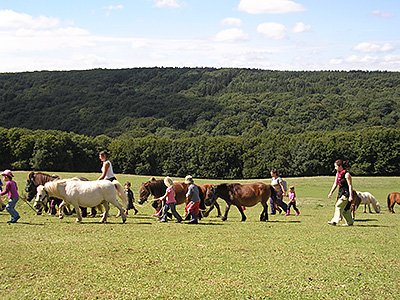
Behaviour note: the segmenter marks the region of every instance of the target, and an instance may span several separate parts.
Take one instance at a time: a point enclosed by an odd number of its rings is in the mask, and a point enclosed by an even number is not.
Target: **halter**
[[[212,185],[213,196],[212,197],[209,201],[211,202],[211,205],[213,205],[216,199],[216,196],[215,187],[216,186]]]
[[[38,204],[40,203],[43,207],[44,205],[44,199],[47,198],[49,202],[50,199],[48,191],[43,187],[43,189],[45,193],[44,197],[42,199],[34,201],[36,202],[34,203],[38,203]]]

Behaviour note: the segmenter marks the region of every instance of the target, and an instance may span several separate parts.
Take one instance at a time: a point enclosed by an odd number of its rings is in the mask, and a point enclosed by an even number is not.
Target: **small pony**
[[[360,204],[364,204],[364,211],[362,212],[366,213],[366,208],[368,204],[369,213],[372,213],[370,206],[371,203],[376,213],[380,213],[380,204],[372,194],[368,192],[362,192],[356,191],[357,194],[360,199],[360,202],[356,201],[355,205],[355,209],[352,211],[353,215],[353,220],[355,216],[355,211],[358,207]]]
[[[393,192],[387,196],[387,203],[389,211],[389,212],[394,213],[394,212],[393,208],[396,203],[400,205],[400,193],[396,192]]]

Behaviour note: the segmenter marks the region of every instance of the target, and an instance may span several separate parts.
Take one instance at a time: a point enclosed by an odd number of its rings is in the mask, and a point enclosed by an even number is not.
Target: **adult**
[[[188,175],[185,178],[185,183],[189,185],[188,190],[186,196],[188,200],[188,203],[186,207],[186,211],[190,216],[191,214],[192,218],[189,222],[189,224],[198,224],[199,214],[200,213],[199,208],[200,202],[199,189],[194,183],[192,176]]]
[[[112,165],[109,159],[110,154],[106,151],[101,151],[99,154],[99,158],[103,163],[101,170],[102,172],[101,176],[97,179],[100,180],[108,180],[112,182],[112,181],[116,180],[115,175],[114,176]]]
[[[284,182],[279,173],[277,169],[276,168],[272,170],[271,169],[270,175],[271,173],[271,184],[275,190],[276,192],[276,197],[278,206],[276,209],[274,202],[272,198],[270,198],[271,215],[275,215],[277,210],[278,210],[280,214],[282,212],[279,206],[285,211],[283,212],[287,212],[287,204],[282,201],[284,195],[285,197],[286,195],[286,190]]]
[[[334,226],[339,223],[341,215],[347,222],[341,226],[353,226],[353,220],[351,215],[350,204],[353,199],[352,191],[353,189],[352,182],[352,178],[348,170],[349,166],[347,162],[340,160],[336,160],[334,164],[336,172],[337,171],[335,180],[333,184],[330,192],[327,198],[331,198],[331,197],[337,186],[339,186],[337,201],[335,205],[335,211],[334,216],[331,221],[328,221],[328,224]]]

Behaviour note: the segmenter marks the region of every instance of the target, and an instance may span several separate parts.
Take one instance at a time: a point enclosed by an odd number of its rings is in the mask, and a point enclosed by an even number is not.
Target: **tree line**
[[[269,134],[252,138],[231,136],[170,138],[151,135],[133,138],[124,136],[113,138],[103,135],[94,137],[52,130],[33,130],[17,128],[0,128],[0,169],[50,171],[85,172],[100,172],[101,164],[98,158],[98,152],[105,149],[111,152],[111,160],[115,173],[184,177],[187,173],[199,178],[220,178],[229,179],[252,178],[267,178],[272,168],[277,168],[283,176],[313,176],[334,174],[333,164],[336,159],[343,159],[350,162],[352,174],[361,176],[365,175],[400,176],[400,129],[392,129],[381,127],[373,127],[349,132],[313,132],[283,135]]]

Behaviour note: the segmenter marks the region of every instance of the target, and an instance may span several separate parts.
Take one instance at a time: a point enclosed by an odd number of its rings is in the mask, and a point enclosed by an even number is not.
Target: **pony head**
[[[376,208],[375,209],[376,213],[380,213],[380,203],[378,202],[376,202]]]
[[[205,194],[205,200],[204,198],[205,204],[205,205],[209,206],[213,205],[217,197],[216,194],[215,187],[216,186],[212,185],[208,187]]]
[[[39,209],[46,204],[49,197],[48,193],[43,185],[41,185],[37,187],[37,192],[35,201],[33,206],[37,209]]]
[[[148,183],[142,183],[139,190],[139,196],[138,203],[142,205],[148,198],[150,194],[150,191],[148,187]]]

